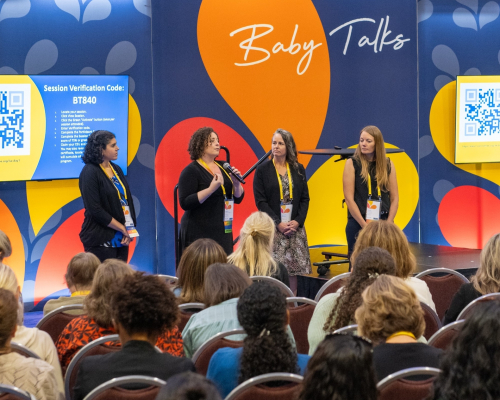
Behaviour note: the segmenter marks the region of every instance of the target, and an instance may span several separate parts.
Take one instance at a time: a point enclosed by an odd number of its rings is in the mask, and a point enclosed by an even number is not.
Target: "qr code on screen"
[[[0,156],[17,156],[30,154],[30,120],[31,114],[30,110],[31,98],[31,88],[30,84],[0,84]]]
[[[500,140],[500,88],[471,88],[465,90],[465,110],[464,135],[470,137],[490,137],[491,140]]]

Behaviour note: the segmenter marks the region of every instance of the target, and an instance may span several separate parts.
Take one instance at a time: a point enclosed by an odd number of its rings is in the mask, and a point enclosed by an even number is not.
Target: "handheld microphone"
[[[245,182],[243,178],[239,175],[233,172],[233,167],[231,167],[229,163],[227,163],[227,162],[223,164],[223,168],[228,172],[232,174],[240,183],[245,184]]]

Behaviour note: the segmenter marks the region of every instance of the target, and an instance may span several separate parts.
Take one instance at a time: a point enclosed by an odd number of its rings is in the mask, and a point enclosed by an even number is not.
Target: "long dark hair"
[[[461,331],[454,340],[442,359],[441,366],[442,372],[434,383],[434,395],[429,398],[446,400],[473,399],[500,399],[500,389],[500,301],[494,300],[478,306],[476,310],[466,321]]]
[[[111,140],[115,138],[114,134],[108,131],[104,130],[95,130],[87,139],[87,143],[84,149],[82,157],[83,162],[86,164],[92,163],[93,164],[101,164],[103,161],[103,156],[102,151],[106,149],[106,147]]]
[[[292,135],[290,132],[280,128],[278,128],[273,134],[273,136],[277,134],[281,135],[286,147],[286,161],[290,167],[294,169],[300,174],[296,145]],[[274,158],[274,155],[271,155],[271,159]]]
[[[371,344],[360,337],[349,335],[336,335],[327,335],[319,345],[308,363],[302,389],[298,400],[342,400],[346,399],[353,400],[377,400],[376,379],[373,365],[372,348]]]
[[[299,369],[297,363],[297,354],[290,341],[286,331],[287,319],[287,309],[286,298],[279,288],[264,282],[255,282],[245,290],[238,302],[237,308],[238,320],[247,333],[244,343],[241,361],[239,384],[251,378],[265,373],[282,372],[297,373]]]
[[[372,284],[377,277],[383,274],[392,275],[396,275],[396,267],[394,259],[387,250],[376,247],[369,247],[360,252],[356,260],[352,272],[346,285],[341,292],[322,329],[327,332],[332,332],[342,327],[349,325],[354,319],[354,315],[357,308],[361,305],[362,301],[361,295],[365,288]]]

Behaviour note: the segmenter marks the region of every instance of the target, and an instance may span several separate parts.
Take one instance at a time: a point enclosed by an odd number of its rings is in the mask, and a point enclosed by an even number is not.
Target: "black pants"
[[[129,246],[117,247],[118,248],[99,246],[94,246],[92,247],[85,247],[85,252],[89,252],[97,256],[102,263],[107,259],[118,259],[127,262],[128,258]]]

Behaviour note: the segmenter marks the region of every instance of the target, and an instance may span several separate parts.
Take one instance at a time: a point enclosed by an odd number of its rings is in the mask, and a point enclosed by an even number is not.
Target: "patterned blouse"
[[[107,335],[117,334],[113,327],[105,328],[100,327],[93,319],[87,316],[82,316],[75,318],[69,322],[60,335],[56,343],[58,355],[63,371],[67,368],[75,354],[83,347],[94,340]],[[166,352],[179,357],[184,357],[183,341],[181,333],[176,325],[172,330],[164,332],[158,339],[156,345],[161,351]],[[105,345],[121,347],[121,343],[109,342]]]

